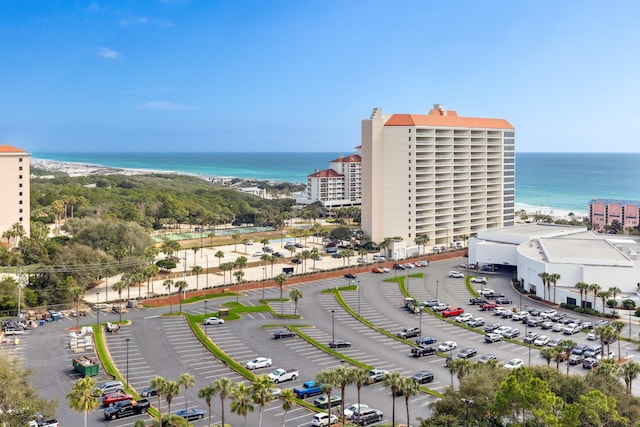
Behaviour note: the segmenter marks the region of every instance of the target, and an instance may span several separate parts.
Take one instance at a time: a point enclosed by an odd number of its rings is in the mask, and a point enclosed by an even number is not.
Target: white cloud
[[[118,58],[120,54],[116,51],[106,47],[98,48],[97,55],[103,58],[110,59],[114,59]]]
[[[148,102],[140,106],[141,109],[154,110],[172,111],[173,110],[184,110],[188,108],[187,106],[178,104],[172,102],[166,101],[154,101],[152,102]]]

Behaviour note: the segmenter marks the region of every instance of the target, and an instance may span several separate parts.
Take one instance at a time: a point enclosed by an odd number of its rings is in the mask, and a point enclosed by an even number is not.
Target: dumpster
[[[73,366],[75,370],[81,373],[86,377],[89,376],[93,376],[98,374],[99,366],[98,364],[94,362],[89,358],[85,356],[80,356],[73,359]]]
[[[219,311],[219,316],[220,318],[224,318],[229,317],[229,309],[225,308],[220,308]]]

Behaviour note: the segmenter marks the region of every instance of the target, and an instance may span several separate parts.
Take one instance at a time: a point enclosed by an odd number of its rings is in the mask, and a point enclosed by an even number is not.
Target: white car
[[[473,319],[473,315],[470,313],[464,313],[459,315],[454,318],[454,321],[460,323],[465,323]]]
[[[496,292],[492,289],[486,288],[483,289],[478,289],[477,292],[482,295],[492,294]]]
[[[269,389],[269,391],[274,400],[275,399],[280,399],[281,397],[282,391],[283,390],[277,387],[273,387]]]
[[[529,316],[529,312],[527,311],[520,311],[518,312],[513,314],[512,319],[513,320],[520,321],[524,318]]]
[[[542,311],[541,310],[540,317],[547,319],[557,314],[557,311],[553,309],[546,309]]]
[[[487,283],[487,278],[485,277],[479,276],[481,277],[473,277],[471,280],[471,282],[476,283]]]
[[[464,278],[464,274],[461,273],[457,271],[450,271],[448,276],[451,278]]]
[[[252,256],[255,257],[260,257],[265,254],[263,253],[265,252],[258,250],[260,251],[255,251]]]
[[[220,318],[216,317],[208,317],[210,318],[206,318],[204,322],[205,325],[217,325],[224,324],[224,320]]]
[[[514,358],[505,363],[504,367],[507,369],[516,369],[524,366],[524,362],[520,359],[516,358]]]
[[[506,326],[501,326],[499,327],[493,331],[493,332],[501,335],[506,332],[512,329],[512,327]]]
[[[544,346],[548,344],[550,340],[551,339],[547,336],[545,335],[541,335],[535,339],[533,343],[534,345],[539,346]]]
[[[457,348],[457,343],[452,341],[443,341],[438,347],[438,351],[443,352],[447,352]]]
[[[451,307],[450,306],[450,305],[443,303],[439,303],[434,306],[431,308],[435,311],[443,311]]]
[[[272,366],[272,362],[271,358],[262,357],[258,357],[246,363],[245,367],[248,369],[252,370]]]
[[[346,419],[351,419],[352,415],[360,409],[368,408],[370,407],[366,404],[362,403],[358,404],[359,403],[353,403],[344,409],[344,415]]]
[[[320,412],[313,416],[312,422],[312,426],[317,427],[326,427],[338,423],[338,417],[332,414],[330,415],[325,412]]]
[[[590,340],[595,341],[597,338],[596,334],[593,332],[589,332],[587,335],[587,340]]]
[[[429,265],[428,261],[424,260],[419,260],[421,261],[418,261],[414,264],[418,267],[425,267]]]

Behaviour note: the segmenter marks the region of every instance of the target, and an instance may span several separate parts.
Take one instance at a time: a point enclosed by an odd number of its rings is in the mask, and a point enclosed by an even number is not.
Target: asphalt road
[[[341,307],[332,295],[320,291],[349,283],[347,279],[340,278],[295,285],[305,293],[297,308],[303,319],[294,321],[274,319],[267,314],[257,313],[244,316],[242,320],[206,327],[207,333],[220,348],[242,364],[258,355],[273,358],[274,366],[256,371],[265,374],[278,367],[299,369],[299,380],[279,385],[280,389],[293,387],[314,378],[320,370],[340,365],[339,359],[320,350],[299,337],[282,340],[271,339],[277,324],[309,325],[302,332],[321,342],[327,342],[333,337],[351,341],[352,347],[338,350],[343,354],[374,367],[410,375],[424,369],[434,372],[435,378],[428,388],[439,391],[458,381],[449,372],[441,356],[409,357],[411,347],[359,322]],[[435,297],[491,321],[496,320],[493,316],[467,303],[471,296],[462,279],[449,278],[448,273],[465,259],[433,262],[429,267],[378,274],[363,274],[354,280],[360,284],[359,291],[342,292],[349,306],[379,328],[393,332],[409,326],[422,327],[422,334],[436,337],[439,343],[445,340],[457,341],[458,349],[471,346],[479,351],[474,360],[484,353],[494,353],[502,363],[516,356],[531,364],[547,364],[538,351],[512,342],[484,343],[484,334],[464,329],[427,313],[418,317],[401,307],[404,298],[397,285],[383,279],[403,274],[424,273],[423,278],[409,278],[408,291],[419,300]],[[196,378],[196,385],[181,393],[172,400],[172,411],[188,406],[208,410],[205,402],[197,397],[198,390],[222,375],[239,382],[244,379],[211,355],[197,340],[181,317],[166,317],[169,308],[131,310],[122,317],[132,321],[132,325],[106,338],[114,362],[131,385],[139,391],[156,375],[176,380],[181,373],[190,371]],[[70,410],[64,397],[70,390],[71,382],[80,377],[70,366],[73,355],[65,329],[76,326],[76,319],[65,318],[60,321],[46,324],[23,336],[19,344],[3,343],[3,350],[12,352],[34,371],[34,383],[44,396],[55,396],[59,401],[57,416],[62,426],[79,425],[83,416]],[[362,388],[362,402],[383,411],[387,423],[391,418],[391,402],[389,390],[378,384]],[[412,422],[430,415],[429,404],[434,398],[421,392],[409,400]],[[491,274],[487,286],[519,302],[519,295],[511,288],[509,276]],[[284,414],[279,401],[266,405],[262,426],[281,426]],[[287,415],[287,426],[310,426],[312,412],[296,406]],[[257,304],[262,295],[262,289],[247,292],[239,301],[248,305]],[[404,398],[396,399],[396,422],[405,422]],[[244,426],[244,420],[230,413],[228,400],[225,411],[227,423]],[[113,426],[130,426],[144,415],[107,422]],[[207,312],[214,312],[224,301],[234,301],[235,297],[208,301]],[[184,311],[201,314],[205,312],[204,302],[183,307]],[[220,422],[220,401],[216,398],[213,403],[212,423]],[[89,415],[90,425],[103,425],[101,409]],[[499,319],[503,324],[520,328],[520,341],[526,332],[522,324],[508,319]],[[348,386],[345,404],[357,402],[356,389]],[[579,343],[593,344],[583,332],[570,337]],[[82,325],[96,323],[96,312],[80,320]],[[293,304],[276,304],[273,309],[293,312]],[[259,408],[249,416],[249,425],[258,425]],[[266,299],[280,296],[277,288],[266,288]],[[117,320],[118,315],[101,313],[100,322]],[[635,354],[634,346],[622,342],[622,353]],[[571,366],[571,372],[584,373],[580,366]],[[206,426],[206,420],[193,422],[195,426]],[[169,410],[163,397],[162,411]],[[548,336],[563,335],[549,331]],[[158,405],[155,396],[151,403]]]

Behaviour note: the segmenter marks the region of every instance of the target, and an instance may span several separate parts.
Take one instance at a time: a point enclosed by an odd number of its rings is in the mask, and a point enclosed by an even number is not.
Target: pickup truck
[[[278,368],[267,376],[275,383],[279,383],[291,380],[296,380],[299,375],[299,370],[287,369]]]
[[[118,402],[113,406],[105,408],[104,413],[104,418],[107,420],[113,420],[124,417],[141,414],[147,412],[150,406],[150,402],[146,399],[142,399],[140,400],[127,400]]]
[[[436,353],[435,347],[419,346],[417,347],[413,347],[411,350],[411,355],[415,357],[420,357],[432,355]]]
[[[314,381],[309,381],[304,383],[301,387],[297,387],[293,389],[293,393],[294,392],[298,398],[306,399],[308,397],[318,395],[323,393],[323,386]]]

